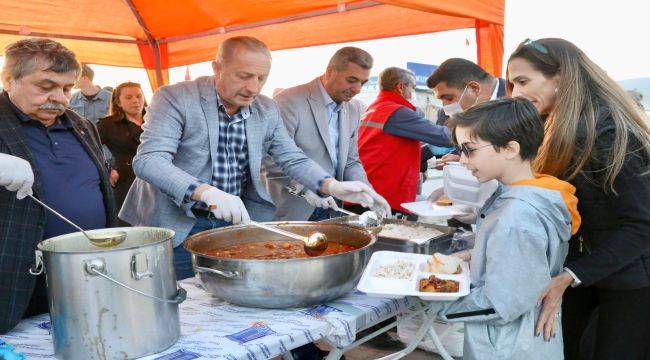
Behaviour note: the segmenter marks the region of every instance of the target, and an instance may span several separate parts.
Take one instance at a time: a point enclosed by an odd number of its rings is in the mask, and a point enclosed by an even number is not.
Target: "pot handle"
[[[227,271],[209,268],[194,265],[195,272],[196,271],[200,273],[209,273],[214,274],[230,279],[237,279],[241,278],[241,273],[237,271]]]
[[[103,273],[104,268],[100,265],[96,263],[92,262],[86,262],[85,267],[87,272],[92,275],[97,275],[131,291],[137,293],[141,295],[161,302],[175,304],[180,304],[185,300],[187,295],[186,290],[177,283],[177,291],[173,299],[165,299],[150,295],[139,290],[133,288]]]
[[[30,266],[29,273],[32,275],[36,275],[34,276],[41,275],[44,271],[43,256],[42,251],[38,250],[35,250],[35,263],[31,268]]]

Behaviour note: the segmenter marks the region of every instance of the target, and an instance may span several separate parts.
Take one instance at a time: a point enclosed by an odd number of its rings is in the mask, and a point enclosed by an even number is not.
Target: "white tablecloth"
[[[180,282],[187,291],[187,300],[180,305],[181,337],[178,342],[166,351],[142,359],[177,360],[189,360],[201,357],[217,359],[242,359],[251,360],[272,358],[302,345],[321,339],[325,339],[332,344],[342,347],[353,342],[357,331],[383,317],[396,314],[413,305],[417,300],[408,298],[396,299],[373,298],[359,292],[355,292],[329,303],[309,308],[278,310],[258,309],[235,306],[225,302],[204,291],[196,279],[188,279]],[[54,355],[49,315],[45,314],[22,321],[12,332],[0,338],[16,347],[16,351],[24,353],[27,359],[52,359]]]

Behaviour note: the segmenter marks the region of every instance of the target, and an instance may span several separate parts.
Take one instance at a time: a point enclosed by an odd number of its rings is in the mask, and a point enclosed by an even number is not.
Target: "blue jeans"
[[[185,249],[182,244],[174,248],[174,265],[177,281],[195,276],[194,275],[191,258],[191,253]],[[194,226],[188,235],[190,236],[203,231],[228,226],[232,224],[223,220],[204,217],[197,217],[197,220]]]

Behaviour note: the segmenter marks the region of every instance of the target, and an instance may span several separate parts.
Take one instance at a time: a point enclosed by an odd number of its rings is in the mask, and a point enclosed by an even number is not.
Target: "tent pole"
[[[160,51],[159,44],[157,40],[153,39],[152,47],[153,49],[154,61],[155,69],[157,84],[156,88],[157,88],[164,85],[164,81],[162,73],[161,62]]]
[[[125,0],[125,2],[129,7],[131,11],[135,17],[138,23],[147,36],[147,41],[149,45],[152,49],[154,57],[154,63],[156,75],[157,87],[163,86],[163,80],[161,64],[160,52],[159,43],[157,39],[152,35],[145,23],[141,15],[134,4],[132,0]]]

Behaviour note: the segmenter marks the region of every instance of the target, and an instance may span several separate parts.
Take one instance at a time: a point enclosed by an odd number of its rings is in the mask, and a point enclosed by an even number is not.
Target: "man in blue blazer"
[[[132,225],[166,227],[174,230],[174,259],[177,278],[181,279],[193,276],[190,254],[180,245],[187,236],[205,230],[228,225],[248,222],[250,218],[260,221],[271,220],[275,211],[271,199],[260,180],[260,168],[263,155],[269,154],[288,176],[298,181],[310,190],[323,195],[330,195],[345,201],[361,203],[382,213],[390,214],[387,203],[368,185],[359,181],[341,182],[336,180],[304,154],[287,134],[275,102],[259,94],[270,72],[271,54],[265,44],[253,37],[233,37],[221,43],[213,65],[214,75],[161,88],[156,93],[145,117],[141,142],[133,162],[133,168],[137,178],[129,191],[119,216]]]

